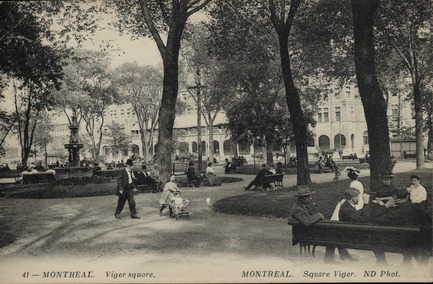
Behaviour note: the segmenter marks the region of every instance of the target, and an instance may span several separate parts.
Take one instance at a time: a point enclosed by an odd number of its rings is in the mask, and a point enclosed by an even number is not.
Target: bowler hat
[[[127,165],[132,166],[133,164],[133,163],[132,159],[127,159],[126,164]]]
[[[392,173],[384,172],[382,174],[381,172],[381,177],[384,178],[393,178],[394,176]]]
[[[314,191],[310,191],[310,188],[308,186],[302,185],[304,186],[299,186],[297,189],[297,193],[293,196],[298,196],[296,197],[303,196],[308,196],[316,192]]]

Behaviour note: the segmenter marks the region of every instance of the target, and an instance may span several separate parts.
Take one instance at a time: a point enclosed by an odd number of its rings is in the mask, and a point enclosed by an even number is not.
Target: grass
[[[286,218],[290,216],[290,210],[296,200],[294,196],[296,192],[296,187],[291,187],[279,191],[261,192],[260,191],[255,194],[244,194],[219,200],[213,204],[215,210],[222,213],[240,215],[244,215],[264,217],[269,217]],[[327,218],[330,218],[336,205],[344,196],[344,192],[349,186],[349,180],[344,180],[340,181],[336,181],[311,185],[311,190],[317,192],[311,196],[316,204],[318,204],[320,212]],[[432,175],[431,170],[425,170],[421,171],[415,171],[408,173],[397,173],[394,178],[394,185],[408,186],[411,184],[410,177],[412,173],[418,174],[421,178],[422,183],[427,190],[429,203],[429,212],[431,212],[432,204]],[[366,189],[370,188],[370,180],[368,176],[360,179]]]
[[[38,199],[53,198],[72,198],[109,195],[115,194],[117,183],[115,179],[103,178],[92,179],[90,178],[72,178],[68,179],[64,179],[48,184],[28,184],[24,185],[18,184],[9,185],[2,189],[0,193],[0,197],[17,198],[34,198]],[[234,177],[226,177],[224,176],[219,179],[224,183],[229,183],[242,181],[242,179]],[[179,187],[187,187],[187,182],[186,177],[182,176],[177,178],[177,183]],[[146,187],[145,189],[139,189],[144,191],[149,190],[150,192],[150,187]]]
[[[239,174],[256,175],[258,171],[259,171],[261,167],[261,163],[256,162],[255,168],[253,164],[247,164],[241,167],[237,167],[236,173]],[[346,167],[351,166],[355,167],[359,169],[369,169],[369,164],[365,163],[353,162],[346,161],[344,162],[337,162],[337,164],[340,169],[340,170],[345,168]],[[296,165],[287,165],[287,167],[285,170],[285,174],[292,175],[296,175],[297,172]],[[313,173],[319,173],[318,166],[313,166],[315,167],[310,167],[310,172]],[[330,172],[329,168],[326,168],[325,171]]]

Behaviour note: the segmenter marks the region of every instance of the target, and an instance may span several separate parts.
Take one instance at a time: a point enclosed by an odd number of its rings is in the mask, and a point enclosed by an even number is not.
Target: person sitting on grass
[[[258,186],[262,186],[266,188],[269,187],[269,184],[264,184],[264,180],[266,175],[270,175],[272,173],[266,168],[267,166],[266,164],[262,164],[261,167],[260,171],[257,174],[254,180],[252,180],[248,186],[243,188],[246,190],[250,190],[252,187],[252,186],[256,187],[254,189],[258,187]]]

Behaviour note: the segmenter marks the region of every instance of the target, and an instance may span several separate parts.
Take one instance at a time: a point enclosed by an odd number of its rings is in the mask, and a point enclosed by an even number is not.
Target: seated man
[[[158,192],[162,192],[161,185],[161,179],[159,170],[159,166],[158,164],[154,164],[154,168],[150,171],[149,175],[152,180],[152,191],[153,193]]]
[[[225,163],[224,169],[225,167],[225,172],[226,174],[230,173],[231,169],[229,168],[231,168],[231,164],[227,158],[225,160],[226,165]]]
[[[428,217],[426,210],[423,210],[423,207],[415,205],[409,201],[409,194],[406,188],[402,187],[396,187],[391,190],[392,198],[383,206],[386,210],[381,214],[371,219],[372,224],[384,225],[403,226],[431,226],[431,223]],[[414,253],[409,253],[404,254],[404,263],[409,264]],[[375,251],[376,257],[381,261],[386,262],[385,255],[382,251],[378,255]]]
[[[348,222],[359,222],[363,223],[368,221],[368,217],[363,215],[361,211],[357,210],[356,207],[359,202],[359,190],[355,188],[349,188],[345,193],[345,198],[338,204],[331,220],[334,220]],[[340,255],[340,259],[342,260],[357,261],[357,259],[353,258],[349,253],[346,248],[337,247]],[[335,246],[327,246],[325,254],[325,262],[334,262],[334,256]],[[338,217],[334,217],[335,213]]]
[[[252,186],[255,186],[255,188],[258,186],[262,186],[266,187],[263,189],[265,189],[270,185],[266,184],[263,184],[265,176],[268,175],[272,174],[271,173],[270,171],[266,169],[266,164],[262,164],[261,169],[257,174],[254,180],[250,182],[250,184],[246,187],[243,188],[246,190],[250,190]]]
[[[305,226],[309,226],[315,223],[320,220],[324,220],[324,216],[319,212],[316,204],[312,201],[311,195],[316,191],[310,191],[309,187],[304,185],[298,187],[297,192],[294,196],[298,198],[297,202],[292,206],[291,211],[291,217],[299,221]]]
[[[201,184],[201,179],[199,175],[195,173],[194,163],[191,161],[189,164],[189,166],[186,173],[187,176],[188,186],[193,186],[199,187]]]

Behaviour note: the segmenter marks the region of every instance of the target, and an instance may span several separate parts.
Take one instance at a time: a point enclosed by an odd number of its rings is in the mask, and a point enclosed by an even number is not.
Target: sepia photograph
[[[433,283],[432,211],[433,167],[433,0],[76,0],[0,1],[0,284],[55,283],[390,283]]]

